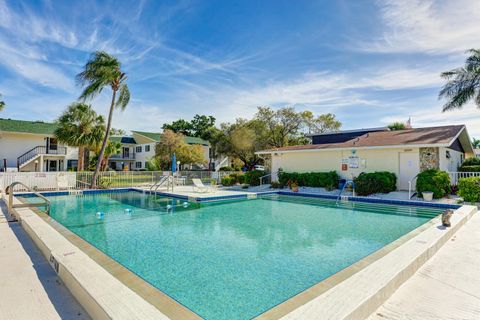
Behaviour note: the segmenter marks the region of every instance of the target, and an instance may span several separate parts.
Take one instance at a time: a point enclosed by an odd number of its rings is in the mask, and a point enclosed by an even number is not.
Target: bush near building
[[[290,182],[297,182],[299,186],[318,187],[322,187],[331,190],[337,188],[338,184],[339,177],[336,171],[324,172],[310,172],[306,173],[288,172],[279,171],[278,176],[278,181],[282,187],[286,186]]]
[[[383,172],[362,173],[354,179],[355,189],[355,193],[361,196],[365,196],[377,193],[388,193],[396,190],[396,184],[397,178],[395,174],[390,172],[382,171]]]
[[[465,201],[472,202],[480,202],[480,177],[470,177],[468,178],[463,178],[459,180],[458,187],[458,193]]]
[[[464,160],[464,161],[458,169],[458,171],[463,172],[480,172],[480,158],[472,157],[474,158],[469,158]]]
[[[451,190],[451,184],[449,175],[447,172],[435,169],[432,169],[421,172],[417,177],[416,186],[416,190],[421,196],[423,192],[433,192],[433,197],[436,199],[441,198],[447,195]]]

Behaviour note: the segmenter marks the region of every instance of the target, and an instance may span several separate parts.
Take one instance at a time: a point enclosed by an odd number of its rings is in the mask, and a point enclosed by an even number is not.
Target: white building
[[[0,171],[37,171],[37,172],[74,170],[77,166],[78,152],[78,148],[74,147],[69,147],[57,142],[54,136],[55,124],[38,121],[29,121],[6,119],[0,118]]]
[[[115,170],[124,170],[128,167],[128,170],[146,170],[147,162],[155,156],[155,148],[161,137],[161,133],[157,133],[137,131],[133,131],[131,136],[114,137],[110,138],[116,142],[120,142],[122,146],[122,152],[123,153],[109,157],[109,167]],[[210,160],[210,146],[208,142],[200,138],[185,136],[185,142],[191,145],[201,145],[204,151],[204,157],[208,164]],[[206,169],[209,167],[200,165],[197,169]],[[187,169],[192,169],[192,165]]]

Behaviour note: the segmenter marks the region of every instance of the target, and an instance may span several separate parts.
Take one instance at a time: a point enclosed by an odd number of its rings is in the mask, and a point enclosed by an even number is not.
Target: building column
[[[44,159],[42,154],[40,157],[39,168],[40,168],[40,172],[43,172],[44,170]]]

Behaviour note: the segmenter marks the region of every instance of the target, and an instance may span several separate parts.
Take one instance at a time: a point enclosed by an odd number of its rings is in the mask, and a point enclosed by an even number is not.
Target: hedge
[[[362,173],[354,179],[355,189],[355,193],[361,196],[366,196],[371,194],[380,193],[388,193],[396,190],[396,184],[397,178],[395,174],[390,172],[382,171],[383,172]]]
[[[472,202],[480,202],[480,177],[468,177],[470,178],[465,178],[459,179],[458,188],[458,193],[465,201]]]
[[[458,171],[463,172],[480,172],[480,165],[463,165],[458,168]]]
[[[433,192],[433,197],[437,199],[438,198],[442,198],[450,192],[451,188],[450,178],[447,172],[435,169],[431,169],[422,172],[418,175],[416,183],[416,190],[420,195],[424,192]]]
[[[336,171],[324,172],[312,172],[304,173],[290,172],[286,172],[280,171],[278,174],[278,181],[282,187],[288,184],[288,181],[297,182],[299,186],[318,187],[322,187],[331,190],[335,189],[338,185],[338,181],[339,177]]]
[[[480,158],[475,157],[471,157],[464,160],[461,166],[475,166],[480,165]]]

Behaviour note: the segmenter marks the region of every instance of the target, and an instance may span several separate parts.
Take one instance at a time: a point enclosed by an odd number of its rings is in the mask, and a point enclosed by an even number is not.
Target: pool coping
[[[76,247],[111,275],[160,311],[165,311],[165,305],[159,305],[156,301],[159,297],[168,301],[171,309],[176,310],[180,306],[181,317],[170,310],[169,315],[161,314],[172,319],[201,319],[198,315],[165,294],[117,262],[45,214],[32,211],[28,209],[19,209],[32,212],[56,231],[61,234],[63,238]],[[376,263],[406,243],[419,236],[439,223],[438,216],[412,231],[368,256],[287,300],[259,315],[256,319],[277,319],[285,316],[299,319],[294,315],[301,308],[318,300],[325,300],[325,295],[339,285],[347,281],[362,271],[368,269],[372,264]],[[393,200],[383,201],[379,199],[360,197],[350,197],[352,201],[395,204],[449,208],[459,208],[459,205],[435,204],[413,201]],[[319,198],[336,199],[336,196],[287,192],[283,191],[269,191],[256,194],[278,194]],[[470,212],[459,221],[455,221],[456,215],[452,216],[453,227],[447,230],[446,234],[452,234],[474,213],[473,206],[462,206],[462,210],[470,208]],[[249,198],[246,194],[215,197],[204,197],[199,202],[205,202]],[[89,190],[83,194],[96,193],[107,193],[133,191],[145,193],[144,190],[133,188],[120,188],[107,190]],[[69,195],[67,190],[41,193],[48,196],[57,195]],[[156,194],[184,199],[187,197],[161,192]],[[415,272],[434,252],[433,251],[422,263],[415,267]],[[402,282],[395,287],[391,293],[397,289]],[[366,309],[362,305],[356,309]],[[387,299],[388,295],[381,302],[378,306]],[[33,239],[36,235],[29,234]],[[188,310],[185,314],[182,308]],[[122,280],[122,273],[126,274]],[[354,310],[355,316],[359,312]],[[48,254],[43,254],[49,259]],[[22,196],[28,195],[23,192]],[[375,297],[370,297],[369,301]],[[304,314],[300,318],[305,318]]]
[[[13,210],[22,227],[32,239],[72,294],[92,318],[97,319],[188,319],[197,320],[202,318],[195,313],[153,286],[125,267],[42,212],[31,208],[18,208]],[[101,278],[101,284],[92,282],[92,278]],[[20,199],[14,196],[14,203],[21,203]],[[97,266],[96,271],[89,270],[93,265]],[[74,266],[71,260],[75,260]],[[60,192],[55,192],[56,196]]]

